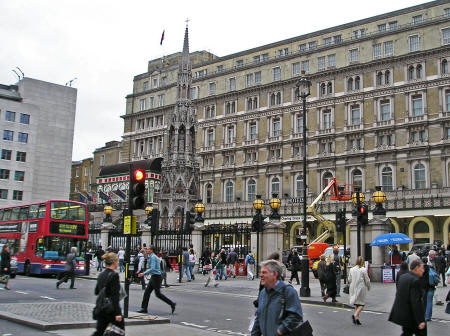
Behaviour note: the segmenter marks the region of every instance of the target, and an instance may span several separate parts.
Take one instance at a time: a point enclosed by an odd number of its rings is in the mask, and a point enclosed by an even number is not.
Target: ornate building
[[[286,225],[286,247],[296,244],[302,211],[295,199],[302,196],[303,182],[302,124],[301,107],[295,85],[303,69],[313,83],[307,104],[308,160],[307,183],[310,202],[335,176],[338,181],[359,186],[369,199],[376,186],[381,186],[387,195],[387,216],[391,218],[392,231],[408,233],[416,242],[449,241],[450,209],[450,70],[450,1],[434,1],[428,3],[329,28],[221,57],[202,52],[191,54],[193,78],[190,90],[187,81],[185,94],[190,94],[194,109],[178,100],[183,90],[176,78],[177,62],[183,64],[178,54],[149,62],[148,72],[134,77],[134,92],[127,97],[127,112],[124,118],[123,155],[131,160],[165,152],[169,163],[173,154],[186,160],[195,152],[186,141],[184,154],[177,153],[179,138],[169,136],[172,142],[162,139],[163,132],[174,134],[181,129],[181,121],[172,117],[173,111],[196,111],[199,130],[195,145],[200,157],[200,193],[206,205],[206,222],[240,222],[249,220],[253,214],[252,201],[257,193],[266,198],[277,192],[282,200],[281,215]],[[337,203],[325,200],[320,211],[329,219],[334,219]],[[310,235],[315,238],[324,228],[311,218]],[[191,187],[190,181],[181,179],[183,192]],[[193,115],[193,123],[185,126],[186,136],[196,120]],[[169,185],[169,192],[176,192],[178,185]],[[335,232],[329,242],[340,239]],[[347,214],[352,206],[347,204]],[[179,178],[170,178],[177,183]]]

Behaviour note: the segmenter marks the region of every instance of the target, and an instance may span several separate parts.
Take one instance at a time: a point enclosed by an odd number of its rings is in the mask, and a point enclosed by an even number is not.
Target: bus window
[[[3,219],[3,216],[4,210],[2,209],[0,209],[0,221],[4,220]]]
[[[43,257],[44,253],[44,239],[42,238],[38,238],[36,242],[36,250],[35,255],[38,257]]]
[[[38,210],[39,206],[38,204],[34,204],[30,206],[29,211],[29,217],[27,218],[31,219],[35,219],[38,218]]]
[[[9,221],[11,216],[11,209],[4,209],[4,212],[3,221]]]
[[[43,253],[43,258],[46,259],[61,260],[65,260],[68,253],[70,253],[71,247],[76,247],[77,251],[76,258],[84,258],[85,254],[86,246],[86,240],[82,239],[63,237],[45,237],[41,244],[38,239],[38,247],[39,253]]]
[[[0,239],[0,250],[1,250],[4,244],[8,244],[9,248],[10,255],[16,255],[18,252],[19,243],[19,239],[9,239],[3,238],[5,239]]]
[[[21,209],[20,207],[19,218],[20,220],[24,220],[28,219],[28,212],[29,208],[27,207],[22,207]]]
[[[11,215],[10,220],[18,220],[19,218],[19,214],[20,208],[16,207],[17,208],[12,208],[12,212]]]
[[[67,220],[68,204],[67,202],[51,202],[51,209],[50,216],[52,219],[63,220]]]
[[[46,208],[46,204],[40,204],[39,207],[39,213],[38,218],[45,218]]]
[[[78,204],[71,204],[69,207],[69,213],[68,220],[75,221],[85,221],[85,206]]]
[[[86,210],[85,205],[75,203],[71,202],[51,202],[51,207],[50,218],[60,220],[78,221],[85,222]]]

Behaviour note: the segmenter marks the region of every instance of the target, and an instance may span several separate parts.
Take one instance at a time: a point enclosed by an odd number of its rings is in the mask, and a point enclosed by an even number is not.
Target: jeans
[[[223,265],[219,266],[216,266],[216,280],[218,280],[220,278],[221,281],[223,276],[224,276],[226,280],[227,278],[226,272],[225,270],[225,266]]]
[[[124,263],[124,259],[119,259],[119,272],[121,272],[125,271]]]
[[[336,294],[339,295],[340,293],[341,277],[341,270],[337,270],[339,271],[336,271]]]
[[[141,305],[142,310],[147,310],[148,305],[151,293],[154,289],[156,297],[158,298],[169,305],[173,307],[174,303],[164,295],[160,291],[162,279],[161,275],[152,275],[148,283],[144,293],[143,299]]]
[[[189,269],[191,276],[192,279],[195,280],[194,270],[195,264],[196,263],[190,262],[189,267]]]
[[[185,273],[187,277],[187,280],[190,281],[191,281],[191,274],[189,265],[182,265],[182,273]]]
[[[432,316],[433,300],[435,290],[428,290],[427,295],[427,302],[425,315],[425,319],[427,320],[431,320]]]
[[[101,259],[97,259],[97,271],[102,271],[103,269],[103,261]]]

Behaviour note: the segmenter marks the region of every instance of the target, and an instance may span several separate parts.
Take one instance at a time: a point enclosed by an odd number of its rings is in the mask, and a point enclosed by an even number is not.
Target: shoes
[[[191,280],[187,280],[187,282],[191,282]]]
[[[78,288],[72,287],[69,288],[72,289],[76,289]]]
[[[352,320],[353,324],[357,325],[356,324],[356,320],[353,314],[352,316]]]
[[[205,284],[204,287],[208,287],[208,284]]]
[[[218,287],[218,285],[220,284],[216,283],[215,282],[214,287]]]
[[[176,303],[173,303],[171,306],[171,311],[173,315],[174,312],[176,307]]]
[[[447,287],[447,285],[445,284],[443,284],[443,287]]]
[[[233,278],[236,278],[236,275],[234,275]]]
[[[297,282],[297,285],[300,285],[300,282]]]
[[[3,288],[6,290],[10,290],[10,288],[8,287]]]
[[[340,294],[337,294],[336,297],[340,297]]]
[[[142,314],[146,313],[145,314],[149,312],[145,309],[141,309],[136,312],[140,313],[144,313]]]
[[[171,286],[166,284],[165,286],[166,288]]]
[[[323,301],[326,302],[328,298],[328,295],[326,295],[323,297]]]
[[[358,325],[362,325],[362,324],[359,319],[356,319],[356,324]]]
[[[227,277],[225,277],[224,280],[227,280]]]
[[[288,283],[291,284],[292,284],[292,280],[289,280]]]
[[[432,319],[426,319],[427,323],[428,322],[432,321]]]
[[[332,298],[332,302],[335,303],[339,302],[334,298]]]
[[[59,283],[57,281],[56,285],[56,289],[59,289]]]

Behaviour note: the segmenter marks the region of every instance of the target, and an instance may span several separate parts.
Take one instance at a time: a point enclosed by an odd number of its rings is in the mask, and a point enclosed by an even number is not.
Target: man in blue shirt
[[[260,293],[258,299],[258,307],[254,324],[250,336],[273,335],[283,335],[287,334],[302,321],[303,317],[301,305],[298,295],[293,287],[285,284],[281,279],[282,267],[280,263],[274,260],[268,260],[261,263],[261,269],[260,273],[261,283],[265,288]],[[282,319],[279,318],[283,308],[282,299],[284,295],[285,301],[285,312]]]
[[[155,247],[151,246],[147,248],[148,254],[148,270],[142,273],[139,273],[138,277],[142,277],[147,274],[151,274],[151,278],[146,287],[141,305],[141,310],[137,311],[140,313],[147,313],[148,304],[152,291],[155,290],[156,297],[163,301],[171,306],[171,310],[173,315],[177,303],[173,302],[164,295],[160,291],[162,280],[160,265],[160,260],[154,252],[154,248]]]

